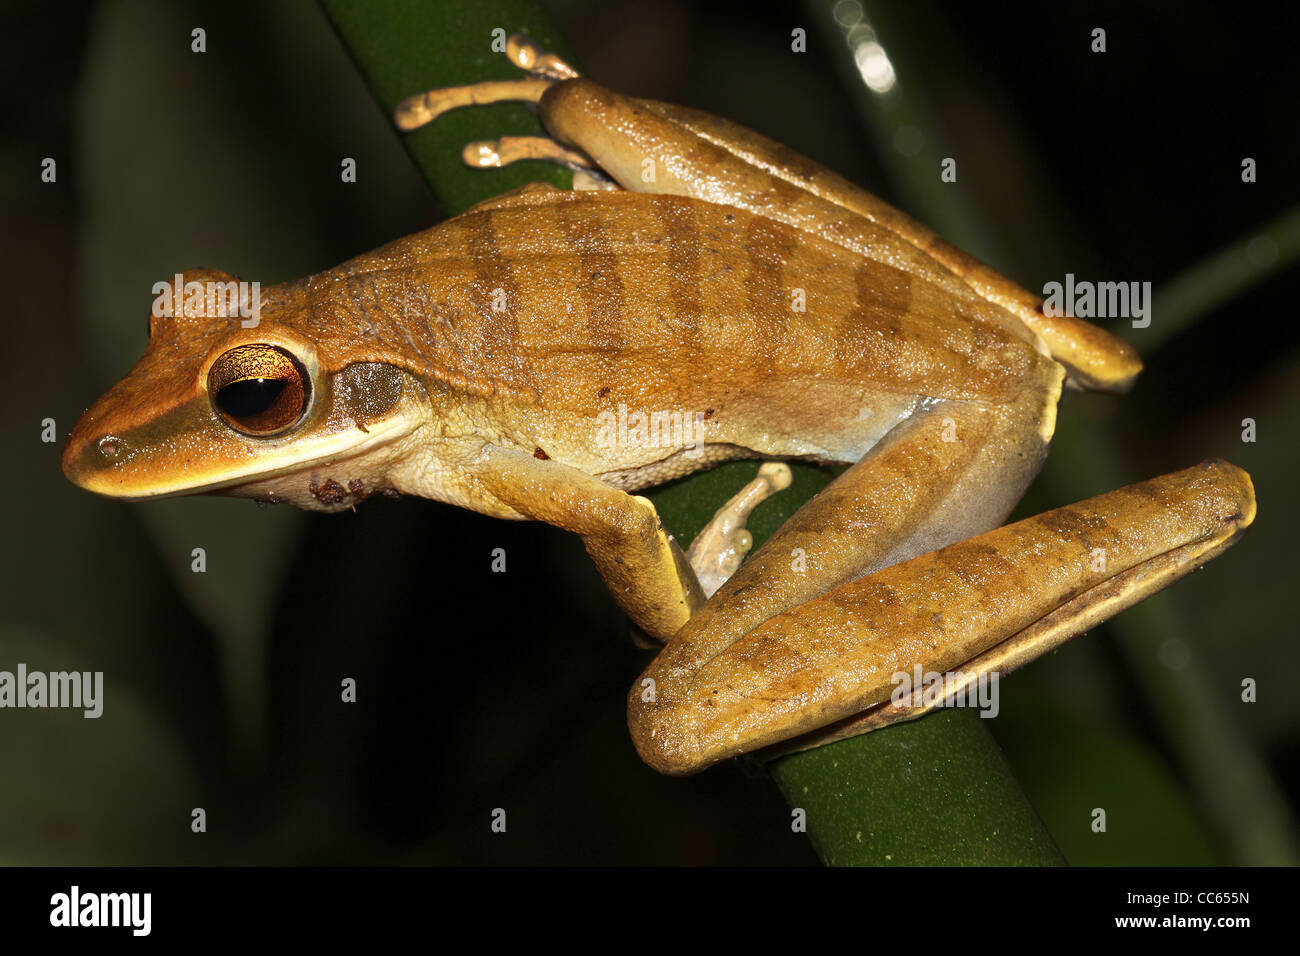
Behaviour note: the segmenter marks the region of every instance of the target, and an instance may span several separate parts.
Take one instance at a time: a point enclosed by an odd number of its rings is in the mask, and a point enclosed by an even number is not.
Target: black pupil
[[[239,419],[258,415],[268,410],[275,402],[285,388],[285,380],[257,378],[243,380],[232,383],[220,389],[217,395],[217,400],[222,410],[232,418]]]

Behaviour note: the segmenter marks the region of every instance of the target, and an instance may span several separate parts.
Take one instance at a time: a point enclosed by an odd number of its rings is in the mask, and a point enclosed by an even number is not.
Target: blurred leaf
[[[1106,711],[1095,706],[1083,720],[1071,706],[1065,706],[1052,695],[1052,682],[1041,678],[1040,671],[1057,663],[1070,670],[1075,666],[1061,659],[1065,653],[1047,658],[1003,680],[995,734],[1037,811],[1071,865],[1222,865],[1223,851],[1214,841],[1203,809],[1194,804],[1183,782],[1174,778],[1160,754]],[[1106,831],[1096,833],[1092,828],[1095,809],[1105,810]],[[1104,692],[1092,698],[1099,705],[1105,697]],[[1069,645],[1068,656],[1083,648]]]
[[[1300,259],[1300,206],[1297,206],[1189,267],[1173,279],[1160,287],[1151,306],[1151,314],[1160,318],[1142,333],[1138,343],[1146,354],[1153,351],[1202,318],[1276,274],[1294,266]]]

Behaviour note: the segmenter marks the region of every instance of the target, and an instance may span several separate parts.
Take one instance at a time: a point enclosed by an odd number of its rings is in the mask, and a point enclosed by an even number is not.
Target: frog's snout
[[[74,427],[62,452],[61,467],[66,477],[79,487],[96,493],[113,495],[113,491],[105,482],[106,472],[111,471],[114,461],[127,458],[128,444],[120,437],[101,427],[97,428],[87,414]]]

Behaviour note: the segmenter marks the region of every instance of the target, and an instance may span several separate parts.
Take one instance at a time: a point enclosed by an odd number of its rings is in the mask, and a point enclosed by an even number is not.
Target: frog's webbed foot
[[[524,34],[515,34],[507,39],[505,55],[516,66],[530,74],[529,78],[486,82],[432,90],[404,99],[395,109],[395,123],[401,131],[409,132],[426,125],[444,113],[458,108],[504,102],[538,103],[545,92],[557,82],[579,77],[579,73],[554,53],[545,50]],[[500,139],[475,141],[466,145],[461,156],[467,165],[478,168],[498,168],[520,160],[540,160],[558,163],[574,170],[574,189],[612,189],[618,187],[601,172],[585,153],[564,147],[547,137],[504,137]]]
[[[754,508],[775,493],[789,487],[793,476],[789,466],[782,462],[767,462],[761,466],[757,476],[718,510],[714,517],[696,537],[687,552],[687,559],[695,573],[706,596],[711,597],[738,568],[753,544],[753,537],[745,525]]]

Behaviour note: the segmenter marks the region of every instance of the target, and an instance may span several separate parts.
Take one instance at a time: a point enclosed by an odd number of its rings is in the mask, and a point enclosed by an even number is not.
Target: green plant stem
[[[986,731],[972,713],[946,714],[775,761],[772,773],[794,806],[806,809],[809,838],[824,860],[833,863],[960,863],[983,864],[1059,863],[1063,860]],[[409,0],[385,4],[383,18],[374,16],[373,7],[351,0],[320,0],[382,108],[390,114],[400,100],[431,88],[518,76],[505,57],[491,49],[492,29],[526,33],[574,63],[560,36],[538,6],[521,0],[499,0],[471,5]],[[448,215],[531,181],[544,180],[566,187],[568,172],[549,163],[524,163],[488,172],[466,169],[458,156],[466,142],[505,135],[542,135],[537,118],[522,106],[508,104],[452,112],[403,140]],[[679,483],[653,496],[665,524],[684,541],[753,474],[756,465],[739,462]],[[758,541],[829,480],[824,471],[799,466],[796,487],[777,497],[750,526]]]
[[[806,810],[810,840],[827,865],[1044,865],[1065,863],[1058,848],[1019,787],[1002,752],[972,710],[947,711],[775,761],[770,770],[791,807]]]

